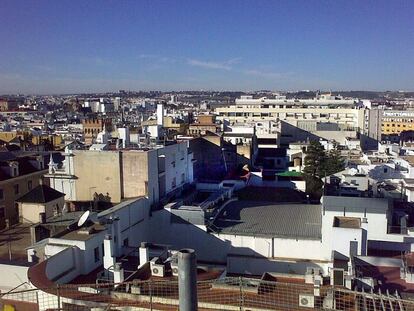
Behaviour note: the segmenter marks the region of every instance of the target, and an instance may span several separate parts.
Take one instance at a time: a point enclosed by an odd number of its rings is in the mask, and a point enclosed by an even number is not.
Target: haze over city
[[[412,21],[414,6],[412,1],[145,1],[29,1],[3,0],[0,4],[2,23],[0,37],[3,47],[0,51],[0,93],[31,93],[38,94],[59,93],[104,92],[121,89],[140,90],[248,90],[266,89],[289,90],[316,89],[337,90],[414,90],[414,25]]]

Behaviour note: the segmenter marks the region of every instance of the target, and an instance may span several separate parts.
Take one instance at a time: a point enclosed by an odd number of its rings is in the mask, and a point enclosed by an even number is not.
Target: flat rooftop
[[[90,239],[99,233],[106,230],[106,228],[102,225],[98,224],[94,224],[88,227],[82,227],[78,229],[67,232],[67,231],[61,233],[53,237],[53,238],[57,238],[65,240],[86,241]]]
[[[290,238],[313,239],[321,239],[321,228],[322,222],[321,209],[321,205],[307,204],[278,204],[273,202],[253,201],[235,201],[228,204],[220,213],[214,221],[214,231],[218,231],[225,234],[233,234],[250,236],[273,237]]]

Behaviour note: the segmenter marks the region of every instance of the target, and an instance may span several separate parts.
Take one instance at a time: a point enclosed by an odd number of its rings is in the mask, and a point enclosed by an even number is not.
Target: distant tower
[[[164,107],[162,103],[161,104],[157,104],[157,125],[163,126],[164,112]]]

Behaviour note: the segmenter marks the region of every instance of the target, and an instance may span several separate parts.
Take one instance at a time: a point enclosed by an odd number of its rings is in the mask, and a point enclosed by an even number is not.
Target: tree
[[[324,165],[326,158],[326,154],[324,148],[319,141],[312,141],[307,149],[306,154],[304,161],[304,175],[308,177],[321,178],[324,174]]]
[[[324,148],[319,141],[312,141],[308,147],[304,161],[304,168],[303,172],[306,183],[306,192],[314,198],[319,198],[322,194],[322,189],[323,183],[320,177],[324,176],[324,169],[326,158],[326,154]]]
[[[323,179],[328,176],[343,170],[344,168],[344,160],[341,155],[337,143],[333,149],[328,152],[327,153],[319,141],[312,141],[308,147],[304,162],[304,176],[306,183],[306,192],[315,198],[319,198],[322,194],[323,183]]]
[[[331,149],[327,155],[327,159],[325,163],[325,167],[326,175],[331,175],[341,171],[344,170],[345,166],[343,157],[342,157],[339,148],[338,150],[338,145],[336,144],[333,149]]]

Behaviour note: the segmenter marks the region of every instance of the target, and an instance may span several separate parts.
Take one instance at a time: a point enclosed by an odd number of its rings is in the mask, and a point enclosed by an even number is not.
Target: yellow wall
[[[85,152],[81,151],[74,151],[75,158],[74,165],[74,173],[78,178],[76,182],[76,196],[79,201],[88,201],[92,199],[94,193],[106,195],[108,192],[112,202],[116,203],[121,201],[121,193],[120,158],[119,152],[114,152],[108,151],[104,152],[96,151],[89,151]]]
[[[131,151],[122,153],[123,179],[123,194],[124,198],[129,198],[148,195],[148,158],[149,152]]]
[[[408,119],[403,122],[399,121],[398,122],[394,121],[383,121],[381,126],[382,134],[399,134],[404,131],[414,130],[414,122],[409,122],[414,120],[410,120]]]

